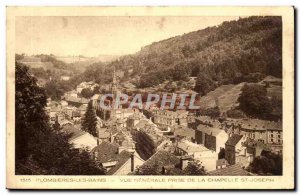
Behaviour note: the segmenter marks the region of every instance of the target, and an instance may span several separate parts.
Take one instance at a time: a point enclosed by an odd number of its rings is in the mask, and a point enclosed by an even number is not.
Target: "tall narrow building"
[[[115,69],[115,67],[114,65],[113,72],[113,79],[111,89],[111,91],[113,95],[113,99],[116,98],[116,97],[118,93],[118,87]]]

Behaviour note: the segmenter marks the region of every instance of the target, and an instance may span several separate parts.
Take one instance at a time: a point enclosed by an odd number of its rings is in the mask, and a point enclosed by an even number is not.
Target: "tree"
[[[47,97],[43,88],[39,87],[36,83],[36,79],[30,75],[28,67],[22,64],[16,63],[16,84],[15,101],[16,125],[15,129],[16,139],[15,144],[16,164],[16,174],[28,175],[29,174],[62,175],[100,175],[104,174],[103,168],[95,163],[91,158],[88,152],[84,150],[80,151],[72,147],[72,146],[68,141],[71,136],[56,130],[60,129],[57,125],[54,130],[50,126],[48,117],[45,111],[46,101]]]
[[[272,110],[270,101],[267,96],[267,90],[261,85],[255,84],[247,85],[247,84],[242,88],[242,92],[238,100],[239,104],[239,108],[245,113],[251,116],[253,116],[261,118],[265,118],[269,115]]]
[[[236,108],[233,108],[229,110],[226,112],[227,117],[234,118],[245,118],[246,116],[240,109]]]
[[[249,166],[247,169],[248,169],[248,171],[261,175],[282,175],[282,155],[280,154],[276,154],[271,152],[263,151],[261,154],[261,156],[255,157],[253,161]]]
[[[82,89],[81,94],[81,96],[88,99],[92,97],[94,95],[93,91],[89,88],[84,88],[86,89]]]
[[[137,167],[137,168],[134,174],[137,175],[162,175],[162,174],[159,167],[158,163],[154,163],[153,165],[144,165],[140,167]]]
[[[220,111],[219,107],[217,106],[214,107],[205,109],[201,109],[201,107],[196,113],[197,116],[209,116],[213,118],[217,118],[220,117],[221,112]]]
[[[62,130],[61,126],[60,125],[57,120],[56,120],[54,124],[52,125],[52,129],[56,132],[58,132]]]
[[[89,133],[94,136],[97,136],[97,120],[96,113],[92,105],[92,104],[91,100],[88,105],[87,110],[85,114],[84,121],[83,119],[82,126],[83,130]]]
[[[32,143],[38,139],[37,135],[40,133],[45,132],[50,130],[47,121],[48,121],[48,117],[45,113],[44,109],[46,105],[47,100],[46,96],[45,91],[36,84],[36,79],[30,75],[28,67],[22,64],[16,63],[16,85],[15,99],[16,127],[15,131],[16,135],[16,160],[24,160],[31,154],[32,150]]]
[[[21,60],[24,58],[25,54],[23,53],[21,54],[15,54],[15,59],[16,61]]]
[[[61,98],[64,94],[65,90],[61,84],[56,80],[52,80],[48,82],[47,82],[45,86],[46,91],[47,95],[48,96],[53,100],[61,100]]]
[[[197,160],[192,160],[194,161],[189,162],[187,166],[183,171],[185,175],[205,175],[207,174],[205,169],[204,166],[202,166],[201,162]]]
[[[197,77],[196,83],[195,90],[196,91],[202,96],[207,94],[207,93],[215,88],[215,84],[214,82],[209,76],[202,72],[200,72]]]

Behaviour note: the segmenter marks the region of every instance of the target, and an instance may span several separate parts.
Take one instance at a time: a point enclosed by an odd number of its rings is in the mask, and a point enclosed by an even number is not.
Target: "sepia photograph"
[[[294,63],[293,7],[255,8],[238,7],[234,8],[200,8],[144,7],[136,8],[90,7],[74,9],[74,13],[67,7],[7,7],[7,41],[12,43],[7,48],[7,124],[7,188],[50,188],[59,189],[70,188],[64,183],[73,183],[71,188],[138,189],[249,189],[290,189],[294,188]],[[231,14],[233,9],[240,10],[235,14]]]

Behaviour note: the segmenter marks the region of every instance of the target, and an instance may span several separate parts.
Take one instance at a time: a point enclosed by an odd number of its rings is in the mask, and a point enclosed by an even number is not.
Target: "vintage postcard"
[[[12,189],[269,189],[295,189],[294,134],[294,7],[7,7],[7,177],[7,188]]]

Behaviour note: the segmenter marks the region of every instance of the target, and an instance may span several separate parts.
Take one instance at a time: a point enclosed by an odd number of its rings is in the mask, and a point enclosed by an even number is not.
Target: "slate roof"
[[[102,142],[102,143],[94,148],[91,152],[98,152],[98,158],[99,162],[103,163],[106,162],[113,161],[117,160],[118,150],[119,146],[117,144],[113,143],[106,142]]]
[[[184,141],[182,141],[178,143],[177,147],[183,150],[188,153],[192,153],[199,152],[208,151],[209,149],[202,145],[196,144],[186,140]]]
[[[111,175],[113,174],[117,171],[130,159],[131,155],[131,153],[127,151],[123,150],[125,151],[123,151],[119,154],[117,155],[116,160],[118,161],[116,165],[110,169],[107,173],[107,175]]]
[[[228,139],[226,143],[224,144],[227,145],[234,146],[242,139],[243,135],[233,134],[228,138]]]
[[[118,153],[118,151],[119,145],[114,143],[106,142],[102,142],[101,144],[96,147],[91,151],[92,153],[97,152],[97,158],[100,163],[110,162],[113,161],[117,161],[116,165],[110,169],[107,173],[107,175],[111,175],[113,174],[123,166],[131,156],[131,153],[125,150],[124,150],[120,153]]]
[[[207,134],[209,135],[216,136],[225,130],[215,127],[211,127],[204,125],[200,124],[197,128],[198,131],[202,131],[202,132]]]
[[[222,169],[219,169],[208,172],[208,175],[215,176],[248,176],[253,175],[247,171],[240,166],[239,164],[234,164],[236,165],[232,165]]]
[[[229,119],[229,121],[231,121],[235,123],[236,124],[240,124],[243,129],[248,130],[246,129],[253,130],[261,131],[272,130],[282,130],[282,123],[281,121],[277,122],[264,120],[256,119],[239,119],[233,120],[235,119]]]
[[[192,129],[184,126],[181,126],[177,125],[179,126],[174,126],[172,129],[172,130],[174,133],[174,135],[179,136],[191,138],[195,138],[195,130]]]
[[[85,134],[86,133],[88,133],[72,126],[66,125],[68,126],[64,126],[63,131],[68,134],[70,135],[69,141],[73,140]]]
[[[257,147],[267,151],[270,151],[270,148],[265,144],[259,141],[254,140],[250,139],[248,139],[243,143],[243,147],[244,146],[248,148],[255,148]]]
[[[146,161],[141,167],[146,166],[154,166],[156,163],[160,169],[164,166],[176,165],[180,163],[180,159],[178,158],[174,155],[164,150],[159,150]]]

